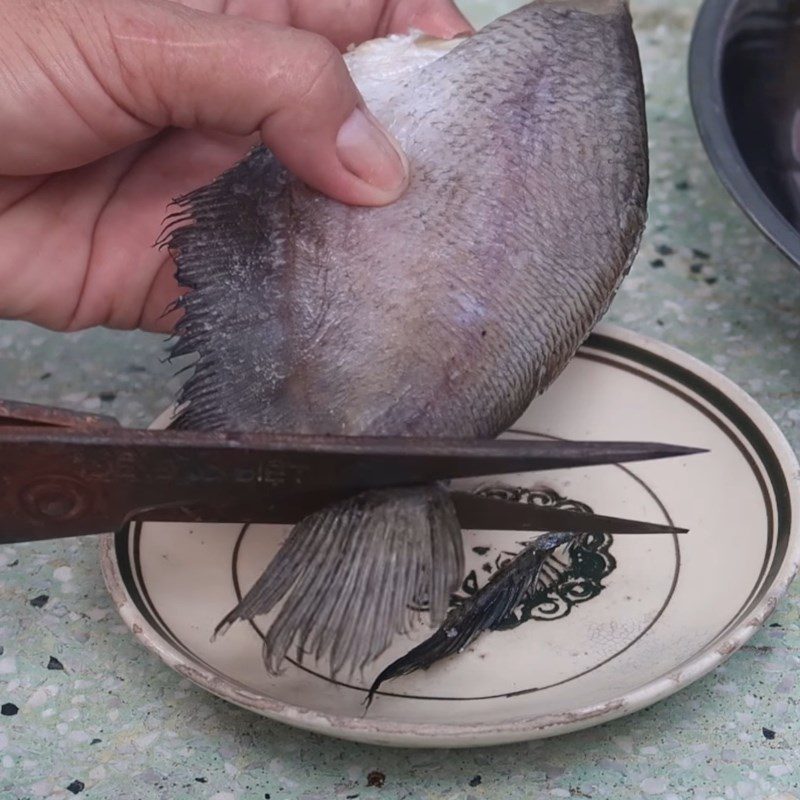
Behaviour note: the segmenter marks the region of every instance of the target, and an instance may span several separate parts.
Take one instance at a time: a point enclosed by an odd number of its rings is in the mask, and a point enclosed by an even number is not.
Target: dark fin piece
[[[496,573],[481,590],[452,610],[438,630],[431,636],[385,668],[377,677],[369,689],[365,704],[369,707],[378,689],[385,681],[423,669],[427,669],[439,660],[463,651],[484,631],[489,630],[500,624],[538,583],[545,563],[557,548],[575,541],[578,535],[568,533],[549,533],[538,537]]]
[[[290,649],[328,661],[332,677],[346,669],[351,675],[385,651],[396,633],[407,631],[416,608],[428,607],[433,625],[445,619],[450,597],[463,578],[464,558],[461,530],[447,492],[436,486],[366,492],[318,512],[297,524],[273,561],[234,610],[217,626],[217,632],[226,630],[233,622],[269,613],[285,597],[285,602],[265,636],[263,654],[267,671],[276,674]]]
[[[256,147],[244,159],[209,184],[175,200],[176,212],[169,216],[157,244],[168,249],[177,264],[176,279],[187,291],[166,311],[183,310],[170,345],[169,359],[195,354],[194,371],[181,390],[176,402],[180,410],[170,428],[208,430],[236,427],[239,422],[250,420],[236,405],[243,402],[245,410],[258,404],[261,398],[251,399],[253,373],[263,364],[279,364],[278,353],[284,332],[271,329],[280,324],[267,314],[275,303],[281,260],[277,251],[286,217],[288,174],[265,147]],[[263,319],[262,339],[254,339],[253,319]]]

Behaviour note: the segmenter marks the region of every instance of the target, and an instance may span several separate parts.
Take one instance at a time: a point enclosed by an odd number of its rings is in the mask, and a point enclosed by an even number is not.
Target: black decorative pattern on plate
[[[575,605],[586,602],[597,596],[605,588],[603,582],[616,568],[616,561],[610,551],[614,538],[607,534],[590,534],[578,538],[570,547],[568,556],[561,550],[555,551],[544,564],[541,578],[534,591],[497,626],[494,630],[509,630],[531,620],[555,620],[567,616]],[[477,494],[509,501],[588,513],[594,511],[587,504],[561,496],[554,489],[540,487],[531,489],[495,484],[478,490]],[[477,569],[471,570],[462,583],[461,591],[452,598],[451,608],[471,597],[501,568],[518,554],[526,542],[520,542],[519,551],[505,549],[495,552],[491,546],[474,546],[472,552],[490,557]]]

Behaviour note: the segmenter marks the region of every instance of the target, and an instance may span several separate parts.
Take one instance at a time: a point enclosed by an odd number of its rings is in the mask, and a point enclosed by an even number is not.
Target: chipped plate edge
[[[780,598],[786,593],[800,566],[800,465],[794,452],[779,427],[759,404],[735,383],[699,360],[672,346],[605,322],[596,328],[596,333],[648,350],[698,375],[727,394],[757,426],[773,449],[789,484],[792,516],[786,555],[780,570],[749,617],[734,628],[725,638],[706,647],[676,669],[630,692],[605,702],[558,714],[527,717],[496,724],[405,723],[327,714],[278,701],[233,685],[223,677],[190,661],[157,635],[138,611],[125,590],[114,554],[114,532],[101,536],[101,569],[108,590],[120,616],[139,642],[176,672],[217,697],[271,719],[313,732],[347,740],[399,747],[473,747],[505,744],[562,735],[611,721],[651,706],[706,675],[725,662],[753,636],[774,611]]]

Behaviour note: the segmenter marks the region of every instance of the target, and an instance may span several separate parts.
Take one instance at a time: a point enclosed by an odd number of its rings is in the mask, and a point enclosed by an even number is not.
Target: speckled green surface
[[[655,707],[628,718],[565,738],[493,749],[455,752],[387,750],[328,740],[264,720],[219,701],[188,684],[136,644],[113,610],[101,578],[95,540],[0,548],[0,799],[85,797],[89,800],[224,800],[356,798],[369,799],[592,798],[800,798],[800,585],[796,586],[764,629],[722,669]],[[678,346],[717,367],[756,397],[777,421],[797,450],[800,443],[800,275],[758,237],[719,185],[705,159],[690,116],[685,79],[686,55],[696,0],[633,0],[648,93],[652,163],[651,222],[638,260],[610,314],[610,320]],[[164,344],[157,338],[97,331],[63,337],[11,322],[0,324],[0,396],[113,413],[125,424],[144,425],[171,401],[173,367],[160,363]],[[471,0],[463,5],[479,25],[519,3]],[[367,787],[367,775],[375,769],[386,775],[384,787]]]

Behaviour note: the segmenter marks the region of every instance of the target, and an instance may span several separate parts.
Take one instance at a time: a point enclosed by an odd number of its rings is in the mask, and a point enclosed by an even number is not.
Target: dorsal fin
[[[180,286],[189,290],[174,304],[184,312],[175,329],[175,339],[170,349],[170,358],[197,354],[193,372],[180,391],[177,404],[182,408],[171,427],[209,430],[235,427],[237,419],[246,424],[248,415],[237,415],[236,407],[221,408],[219,387],[227,383],[241,384],[239,396],[246,395],[255,382],[261,385],[278,383],[276,349],[282,346],[278,319],[270,323],[270,311],[280,291],[278,270],[284,238],[289,176],[265,147],[256,147],[242,161],[208,185],[175,200],[177,208],[159,242],[170,250],[177,265],[176,276]],[[238,340],[243,330],[260,332],[258,346],[244,347]],[[250,324],[256,315],[259,319],[258,327]]]

